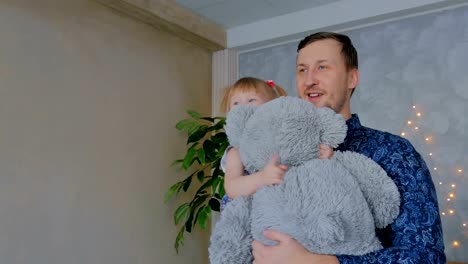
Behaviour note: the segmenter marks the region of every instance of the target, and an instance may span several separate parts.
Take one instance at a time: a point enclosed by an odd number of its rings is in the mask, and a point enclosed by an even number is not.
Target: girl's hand
[[[275,154],[260,173],[260,174],[262,185],[264,185],[279,184],[283,182],[284,175],[288,168],[286,165],[278,164],[279,159],[279,155]]]
[[[319,159],[328,159],[332,158],[334,151],[333,153],[333,148],[325,144],[320,144],[319,147]]]

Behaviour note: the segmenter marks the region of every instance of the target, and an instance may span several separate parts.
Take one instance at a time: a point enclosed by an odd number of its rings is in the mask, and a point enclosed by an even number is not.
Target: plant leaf
[[[184,236],[184,232],[185,230],[183,226],[178,233],[176,237],[175,244],[174,246],[177,254],[179,253],[179,246],[183,245]]]
[[[182,187],[182,182],[177,182],[168,189],[170,190],[167,190],[164,196],[164,203],[167,203],[173,196],[175,194],[179,192],[181,187]]]
[[[220,121],[213,126],[213,129],[217,131],[218,130],[223,129],[225,125],[225,121],[223,120],[221,121]]]
[[[173,166],[183,163],[183,159],[177,159],[179,160],[176,160],[170,165]]]
[[[190,215],[190,208],[189,203],[184,203],[176,209],[176,211],[174,215],[174,221],[176,225],[179,225],[181,223],[185,223],[189,217]]]
[[[193,226],[193,221],[194,215],[193,210],[196,208],[191,208],[191,212],[189,217],[185,224],[185,230],[190,233],[191,233]]]
[[[197,174],[197,178],[201,184],[202,181],[203,182],[205,174],[203,170],[202,170],[198,172]]]
[[[176,124],[176,129],[180,131],[185,131],[189,132],[200,127],[200,124],[196,121],[198,120],[190,119],[183,119]]]
[[[190,221],[191,222],[187,221],[186,226],[186,230],[187,232],[191,232],[193,227],[198,221],[199,213],[203,206],[199,208],[198,207],[203,204],[205,203],[205,201],[211,196],[205,191],[203,191],[198,194],[197,194],[195,199],[191,202],[191,214],[189,219]],[[195,216],[194,217],[195,210],[196,212]]]
[[[212,187],[212,193],[216,193],[216,192],[218,188],[219,182],[220,184],[221,178],[219,177],[215,177],[213,178]]]
[[[207,117],[204,117],[200,118],[200,119],[208,121],[212,123],[216,122],[215,121],[215,118]]]
[[[200,164],[204,165],[206,162],[205,157],[205,153],[203,148],[202,148],[198,150],[198,159],[200,163]]]
[[[212,186],[213,182],[213,180],[215,179],[211,178],[209,180],[205,182],[202,186],[200,186],[196,193],[196,195],[200,194],[203,190]]]
[[[184,180],[183,188],[184,192],[188,192],[187,191],[191,184],[192,180],[192,177],[193,173],[192,175],[188,177],[188,178]]]
[[[203,144],[203,148],[207,159],[211,161],[215,159],[217,154],[216,145],[210,140],[205,140]]]
[[[205,126],[200,126],[197,130],[192,133],[190,133],[187,142],[187,144],[200,141],[208,132],[212,130],[212,128]]]
[[[220,202],[219,200],[215,198],[212,198],[210,199],[208,204],[210,208],[214,211],[220,211]]]
[[[208,220],[211,213],[211,211],[210,207],[201,207],[200,210],[200,212],[198,216],[198,221],[197,221],[201,229],[206,229]]]
[[[228,141],[227,136],[225,132],[221,132],[214,134],[211,139],[214,143],[223,143]]]
[[[186,170],[193,164],[196,151],[195,148],[192,147],[188,149],[183,161],[182,168]]]
[[[199,119],[201,118],[201,116],[198,112],[191,110],[187,110],[187,112],[192,118]]]

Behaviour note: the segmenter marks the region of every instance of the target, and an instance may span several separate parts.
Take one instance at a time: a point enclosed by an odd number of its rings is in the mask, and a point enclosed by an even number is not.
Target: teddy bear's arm
[[[374,216],[376,227],[383,228],[392,222],[399,215],[400,197],[397,187],[394,182],[378,164],[369,158],[359,153],[347,151],[343,152],[337,151],[333,157],[335,159],[348,169],[352,175],[356,178],[367,202]]]
[[[231,201],[222,212],[219,222],[216,225],[210,238],[209,254],[210,264],[229,264],[234,263],[251,264],[253,260],[251,249],[251,245],[253,241],[251,230],[251,204],[252,200],[251,196],[241,196]]]

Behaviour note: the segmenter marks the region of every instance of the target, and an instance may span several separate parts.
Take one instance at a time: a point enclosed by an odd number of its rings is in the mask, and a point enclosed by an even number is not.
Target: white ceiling
[[[227,29],[255,22],[261,20],[316,7],[344,0],[176,0],[176,3],[189,9],[198,14],[203,16]]]

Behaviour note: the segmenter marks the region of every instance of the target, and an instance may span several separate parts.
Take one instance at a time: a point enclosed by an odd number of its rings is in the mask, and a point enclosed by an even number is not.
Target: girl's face
[[[263,95],[254,91],[251,91],[247,92],[240,92],[236,93],[232,96],[230,101],[229,110],[233,108],[234,106],[239,105],[247,105],[258,106],[268,101]]]

